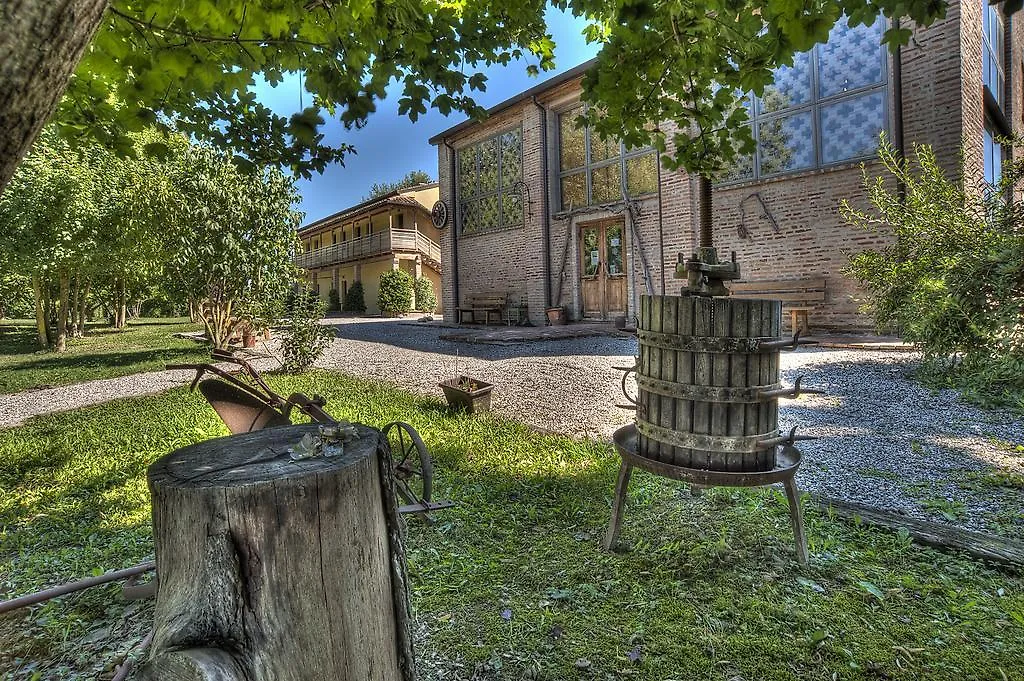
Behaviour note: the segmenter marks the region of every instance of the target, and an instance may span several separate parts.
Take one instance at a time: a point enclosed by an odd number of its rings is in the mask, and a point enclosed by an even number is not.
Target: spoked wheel
[[[427,504],[431,501],[433,468],[430,454],[416,430],[409,424],[397,421],[385,425],[382,431],[391,448],[395,475],[396,489],[400,497],[408,504]],[[432,520],[425,510],[421,515],[428,520]]]

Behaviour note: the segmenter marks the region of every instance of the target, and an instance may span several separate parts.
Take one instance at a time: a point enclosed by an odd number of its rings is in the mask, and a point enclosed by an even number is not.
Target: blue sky
[[[335,165],[310,180],[300,180],[297,184],[302,197],[301,209],[306,213],[305,224],[360,202],[374,182],[397,181],[411,170],[425,170],[433,177],[437,177],[437,151],[427,142],[431,136],[464,120],[461,112],[445,117],[432,108],[414,124],[397,113],[398,93],[378,103],[378,110],[369,117],[368,124],[360,130],[346,131],[338,120],[328,121],[323,132],[331,144],[347,142],[355,146],[358,153],[347,157],[344,166]],[[532,78],[526,74],[526,60],[483,70],[488,77],[486,93],[475,93],[475,100],[484,107],[489,107],[552,76],[567,70],[596,55],[596,47],[587,45],[581,34],[586,22],[549,8],[547,14],[548,26],[556,44],[556,69]],[[276,89],[266,86],[258,89],[260,100],[276,111],[289,114],[300,110],[300,91],[298,77],[285,79]],[[309,105],[311,97],[310,93],[301,93],[303,104]]]

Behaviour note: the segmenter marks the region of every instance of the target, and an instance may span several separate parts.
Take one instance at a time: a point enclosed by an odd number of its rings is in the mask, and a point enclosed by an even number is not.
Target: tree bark
[[[78,324],[78,319],[79,299],[81,291],[81,276],[76,272],[73,282],[72,293],[72,302],[70,303],[68,325],[69,331],[72,337],[77,337],[81,335]]]
[[[11,178],[16,167],[55,110],[72,74],[100,24],[108,0],[5,0],[0,6],[0,82],[0,195]]]
[[[145,680],[290,681],[325,678],[334,681],[412,681],[414,677],[402,529],[397,515],[387,441],[373,427],[357,426],[359,439],[344,444],[344,454],[291,461],[289,452],[305,434],[316,434],[316,425],[278,427],[209,441],[176,451],[152,464],[148,472],[159,583],[152,649],[140,677]]]
[[[52,322],[55,318],[51,293],[52,289],[50,280],[43,279],[43,289],[45,316],[45,328],[47,340],[46,347],[52,347],[55,343],[53,326]]]
[[[80,333],[84,335],[86,331],[87,311],[87,301],[90,291],[90,282],[88,278],[85,279],[83,291],[79,299],[79,306],[76,312],[78,317],[78,328]]]
[[[37,335],[37,342],[40,348],[44,349],[48,347],[48,338],[46,312],[42,288],[41,278],[38,273],[34,273],[32,277]]]
[[[55,352],[62,352],[66,351],[66,345],[68,328],[69,308],[69,298],[70,278],[66,271],[61,271],[58,276],[59,280],[58,308],[57,312],[55,348]]]

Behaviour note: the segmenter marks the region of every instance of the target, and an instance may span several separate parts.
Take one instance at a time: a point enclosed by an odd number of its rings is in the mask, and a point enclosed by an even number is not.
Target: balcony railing
[[[396,251],[417,252],[438,263],[442,260],[440,246],[417,230],[388,229],[377,233],[324,247],[311,251],[297,254],[295,260],[297,265],[305,269],[330,266]]]

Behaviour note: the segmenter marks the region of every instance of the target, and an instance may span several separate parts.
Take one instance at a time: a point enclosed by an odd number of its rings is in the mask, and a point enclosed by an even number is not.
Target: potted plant
[[[487,412],[490,408],[490,400],[493,384],[488,383],[465,375],[458,375],[439,384],[451,408],[464,410],[468,413]]]

